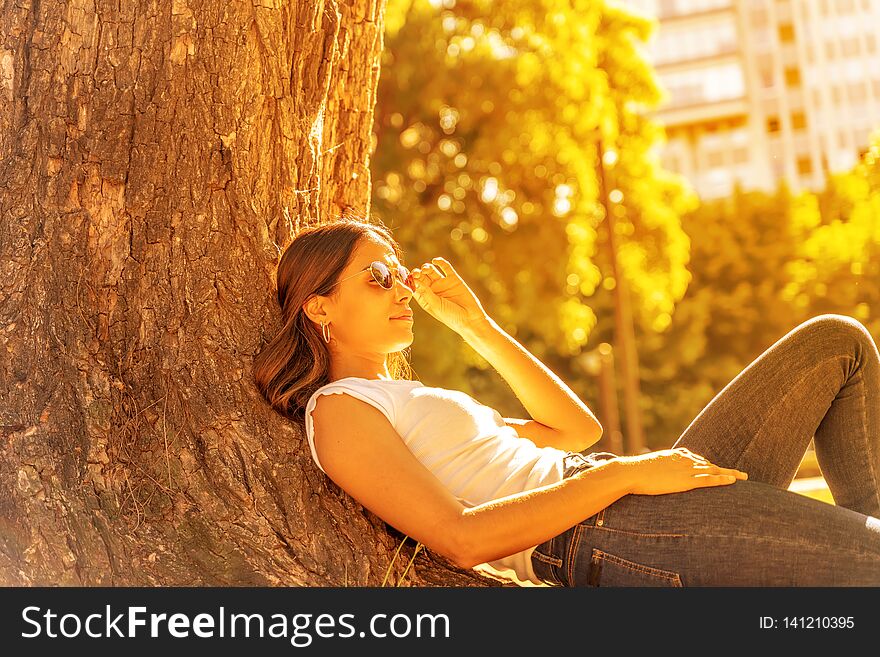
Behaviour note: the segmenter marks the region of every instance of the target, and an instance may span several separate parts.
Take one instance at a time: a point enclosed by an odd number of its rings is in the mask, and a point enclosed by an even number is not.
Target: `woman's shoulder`
[[[324,395],[346,394],[350,397],[354,397],[379,408],[392,420],[396,415],[396,410],[402,404],[404,399],[412,389],[425,386],[417,380],[368,379],[361,377],[343,377],[327,383],[319,387],[311,394],[306,407],[307,414],[316,406],[318,398]]]
[[[406,403],[410,390],[423,386],[421,381],[406,379],[367,379],[355,376],[347,376],[324,384],[315,390],[310,396],[305,409],[307,433],[311,431],[311,413],[317,405],[320,397],[325,396],[346,395],[377,408],[386,416],[391,424],[395,426],[397,416]]]
[[[343,377],[338,379],[331,381],[317,388],[312,395],[313,397],[322,392],[329,392],[334,389],[341,390],[349,389],[362,390],[373,390],[386,391],[390,393],[399,390],[404,390],[416,387],[421,387],[425,385],[418,380],[376,379],[369,379],[361,377]]]

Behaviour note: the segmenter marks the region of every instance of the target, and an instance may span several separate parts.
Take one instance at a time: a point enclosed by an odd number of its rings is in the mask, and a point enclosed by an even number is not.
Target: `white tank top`
[[[320,394],[348,394],[379,409],[388,419],[415,457],[439,479],[467,507],[476,505],[560,481],[563,477],[563,459],[569,452],[551,447],[538,447],[531,440],[519,436],[514,428],[507,426],[499,413],[461,391],[427,386],[418,381],[370,379],[358,377],[345,377],[321,387],[310,397],[305,410],[305,427],[313,460],[322,469],[314,445],[312,411]],[[525,550],[498,560],[480,564],[474,568],[519,583],[543,584],[532,569],[531,557],[536,545]]]

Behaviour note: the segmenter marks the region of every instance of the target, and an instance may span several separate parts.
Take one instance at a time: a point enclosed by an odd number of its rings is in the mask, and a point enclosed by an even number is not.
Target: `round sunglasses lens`
[[[371,270],[374,278],[383,288],[390,289],[392,286],[391,272],[385,264],[377,261],[377,262],[372,263]]]
[[[391,289],[393,286],[393,275],[388,266],[384,263],[377,261],[371,264],[371,271],[374,278],[384,289]],[[411,276],[411,272],[405,267],[401,265],[397,270],[397,275],[404,284],[411,289],[413,289],[413,282]]]

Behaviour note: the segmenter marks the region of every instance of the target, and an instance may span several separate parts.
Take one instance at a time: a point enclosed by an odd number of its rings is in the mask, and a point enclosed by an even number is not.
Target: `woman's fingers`
[[[434,279],[445,278],[445,274],[433,263],[428,263],[423,265],[421,269],[425,274],[430,276]]]
[[[706,487],[733,483],[737,480],[736,476],[724,474],[710,474],[699,474],[694,477],[697,481],[698,487]]]
[[[708,462],[706,458],[698,454],[694,453],[688,449],[684,447],[679,447],[674,450],[692,458],[703,461]]]
[[[413,270],[413,274],[414,280],[422,282],[426,284],[431,284],[436,280],[442,277],[436,268],[429,263]]]
[[[714,464],[704,457],[691,451],[684,447],[678,447],[673,450],[693,460],[697,465],[692,467],[708,471],[706,473],[694,475],[698,477],[714,476],[731,477],[735,479],[748,479],[748,474],[735,468],[725,468]]]
[[[731,468],[725,468],[712,464],[708,464],[704,465],[695,465],[693,469],[705,471],[694,476],[698,477],[710,475],[731,476],[740,479],[747,479],[747,473]]]
[[[441,257],[435,257],[429,262],[415,269],[413,273],[418,272],[425,276],[430,276],[433,278],[445,278],[450,275],[457,273],[449,261]]]
[[[712,463],[702,456],[692,452],[685,447],[673,448],[680,453],[688,457],[701,464],[701,465],[695,467],[701,467],[710,466],[716,469],[712,471],[714,472],[724,473],[742,479],[747,479],[749,474],[734,468],[723,468]]]
[[[414,280],[418,286],[419,283],[431,289],[441,296],[449,290],[460,284],[457,279],[443,273],[437,266],[432,263],[427,263],[421,267],[414,270]]]
[[[439,267],[444,276],[452,276],[456,277],[461,278],[460,276],[451,263],[446,259],[442,257],[436,257],[432,259],[432,263],[433,263]]]

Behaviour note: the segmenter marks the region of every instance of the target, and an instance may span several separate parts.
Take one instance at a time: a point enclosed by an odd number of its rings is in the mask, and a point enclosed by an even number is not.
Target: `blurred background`
[[[595,448],[630,454],[669,447],[714,395],[767,347],[808,317],[828,312],[854,316],[880,339],[880,3],[875,0],[504,0],[388,0],[371,166],[373,196],[371,213],[392,229],[412,267],[439,254],[453,262],[496,321],[554,371],[595,411],[606,432]],[[417,377],[428,384],[461,389],[510,418],[528,415],[499,375],[463,341],[413,304],[416,315],[411,361]],[[793,489],[832,503],[812,451],[808,451]]]

